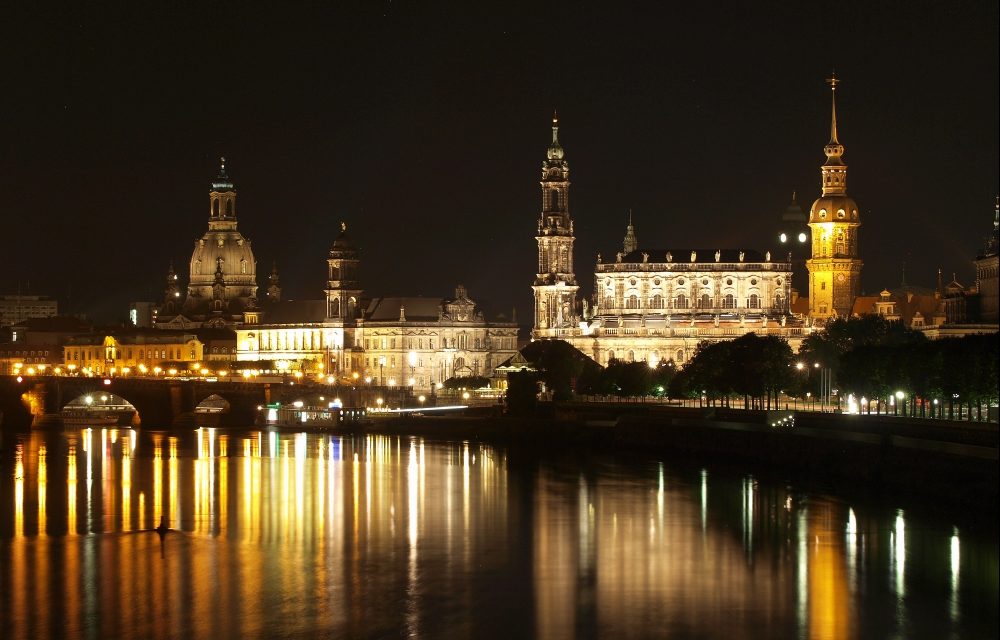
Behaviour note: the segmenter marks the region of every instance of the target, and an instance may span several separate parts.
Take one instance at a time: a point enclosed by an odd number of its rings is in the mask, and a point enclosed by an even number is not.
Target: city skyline
[[[938,267],[972,285],[972,261],[990,227],[997,184],[997,8],[984,3],[902,14],[883,8],[846,8],[833,15],[813,6],[766,16],[737,6],[731,23],[719,24],[696,12],[674,14],[667,30],[628,12],[550,12],[525,21],[512,10],[490,18],[389,4],[371,13],[287,16],[272,26],[263,14],[220,11],[198,27],[182,16],[61,14],[46,25],[65,37],[39,51],[30,27],[22,33],[13,129],[6,143],[0,183],[9,219],[3,250],[12,264],[1,284],[11,294],[19,287],[69,300],[65,310],[124,318],[129,300],[160,300],[169,261],[181,274],[207,219],[207,186],[224,154],[240,197],[240,230],[252,241],[261,275],[276,261],[287,297],[321,298],[326,254],[345,220],[361,250],[364,294],[441,296],[462,283],[500,311],[516,305],[522,323],[530,316],[539,164],[545,156],[551,111],[559,109],[562,141],[573,172],[571,207],[577,235],[575,262],[583,297],[590,297],[596,253],[612,254],[621,244],[631,209],[640,244],[767,249],[793,190],[804,207],[817,196],[829,115],[825,79],[834,67],[843,81],[837,96],[840,131],[851,173],[850,191],[862,207],[863,290],[899,285],[905,261],[907,283],[933,285]],[[795,49],[833,30],[844,47],[799,54]],[[142,37],[128,26],[146,20]]]

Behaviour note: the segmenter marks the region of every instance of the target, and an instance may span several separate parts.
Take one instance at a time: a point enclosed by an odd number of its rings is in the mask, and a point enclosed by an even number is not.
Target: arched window
[[[706,309],[711,307],[711,299],[708,293],[703,293],[699,301],[699,308]]]
[[[684,361],[684,355],[685,355],[683,350],[678,350],[675,355],[675,360],[679,363]]]
[[[347,310],[347,317],[351,318],[355,317],[357,303],[356,298],[352,297],[348,299]]]
[[[218,199],[214,199],[212,205],[212,214],[214,217],[218,217],[220,212],[220,203]]]
[[[676,309],[688,309],[688,299],[683,293],[679,293],[676,299]]]
[[[615,360],[616,359],[615,352],[614,350],[609,350],[608,353],[608,362],[610,365],[610,362]]]
[[[735,299],[733,294],[726,294],[724,298],[724,308],[729,309],[735,308]]]
[[[760,307],[760,301],[759,297],[755,292],[749,296],[748,305],[749,308],[756,309]]]
[[[228,199],[226,205],[226,214],[229,218],[233,216],[233,199]]]
[[[781,295],[776,295],[775,298],[775,307],[778,309],[783,309],[784,307],[783,303],[783,299]]]
[[[330,317],[340,317],[340,302],[339,298],[334,298],[331,303],[330,312]]]
[[[197,260],[195,263],[194,267],[194,271],[195,275],[200,275],[201,273],[201,266],[202,264],[201,260]]]
[[[659,294],[655,294],[652,298],[650,303],[650,307],[656,309],[663,309],[663,297]]]
[[[835,254],[840,255],[844,255],[846,252],[846,243],[844,235],[842,231],[837,234]]]
[[[633,362],[635,361],[635,357],[634,350],[629,350],[628,353],[628,362]]]
[[[612,295],[606,295],[604,299],[604,308],[609,309],[614,307],[614,300]]]
[[[628,295],[626,307],[629,309],[639,309],[639,303],[638,296],[634,294]]]
[[[550,210],[555,211],[559,211],[559,191],[556,189],[550,189]]]
[[[240,262],[241,270],[241,274],[246,274],[247,272],[247,262],[245,259],[241,259],[241,264]]]

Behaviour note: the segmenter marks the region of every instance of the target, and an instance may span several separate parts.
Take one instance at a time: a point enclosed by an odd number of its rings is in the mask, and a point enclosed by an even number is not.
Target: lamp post
[[[385,386],[384,372],[384,368],[386,361],[385,355],[381,355],[378,360],[380,369],[380,375],[379,380],[380,386]]]

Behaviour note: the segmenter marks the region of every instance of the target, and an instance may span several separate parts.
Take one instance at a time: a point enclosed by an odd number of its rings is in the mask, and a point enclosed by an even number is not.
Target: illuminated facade
[[[828,80],[831,86],[832,104],[830,142],[823,148],[827,159],[821,168],[822,180],[822,195],[812,205],[809,216],[809,225],[812,237],[812,256],[806,263],[809,274],[809,317],[816,321],[823,322],[833,317],[849,317],[855,300],[860,292],[860,276],[863,263],[859,256],[858,233],[860,222],[858,206],[846,192],[847,166],[842,159],[845,147],[838,141],[835,93],[838,80],[834,77]]]
[[[558,338],[566,341],[604,366],[611,360],[646,361],[653,365],[662,360],[673,360],[679,365],[689,360],[700,342],[729,340],[749,332],[783,337],[796,349],[803,336],[803,323],[788,311],[791,292],[791,263],[772,259],[770,252],[732,249],[691,249],[641,248],[630,216],[622,247],[611,262],[598,257],[594,275],[594,295],[589,305],[585,300],[581,312],[575,308],[577,287],[572,264],[573,224],[568,211],[568,169],[554,119],[553,140],[543,165],[542,208],[538,237],[538,271],[533,287],[535,298],[534,339]]]
[[[325,299],[277,302],[264,308],[259,324],[237,327],[237,359],[243,361],[268,361],[293,370],[322,377],[330,376],[392,386],[427,387],[452,377],[489,376],[495,367],[517,352],[517,323],[488,321],[462,285],[457,287],[454,298],[392,297],[364,298],[360,277],[361,263],[359,253],[344,224],[328,255]]]
[[[538,261],[536,277],[532,288],[534,293],[534,334],[535,338],[556,337],[576,323],[576,295],[579,288],[574,274],[573,259],[574,230],[569,211],[569,171],[563,148],[558,139],[558,118],[554,115],[552,123],[552,140],[547,152],[547,158],[542,164],[541,197],[541,212],[536,239],[538,246]]]
[[[233,182],[227,174],[223,157],[219,175],[212,181],[209,195],[210,205],[208,231],[195,244],[191,259],[187,292],[183,295],[172,265],[168,274],[164,303],[156,314],[157,325],[166,328],[223,327],[256,322],[258,317],[257,304],[256,262],[249,241],[237,229],[236,191]]]
[[[126,368],[135,373],[166,373],[171,368],[184,369],[202,362],[204,358],[204,345],[197,335],[186,332],[163,330],[125,332],[118,334],[105,334],[97,333],[71,338],[63,347],[63,361],[68,370],[84,374],[103,375],[114,373],[123,373]]]

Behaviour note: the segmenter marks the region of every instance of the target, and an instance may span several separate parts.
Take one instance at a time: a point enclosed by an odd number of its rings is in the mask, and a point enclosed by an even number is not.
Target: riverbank
[[[363,428],[371,433],[475,440],[512,447],[545,450],[576,448],[646,452],[690,459],[745,463],[758,468],[788,472],[800,481],[830,485],[839,490],[864,486],[867,491],[929,495],[973,508],[998,511],[998,430],[996,424],[934,421],[877,416],[682,408],[678,407],[636,408],[624,412],[620,406],[588,405],[551,406],[547,417],[518,418],[499,416],[430,416],[378,419]]]

